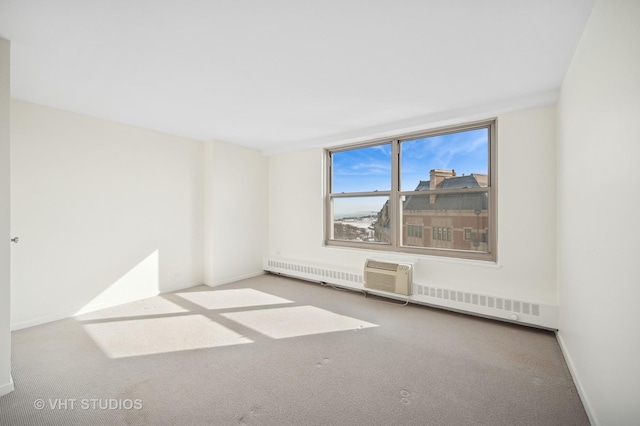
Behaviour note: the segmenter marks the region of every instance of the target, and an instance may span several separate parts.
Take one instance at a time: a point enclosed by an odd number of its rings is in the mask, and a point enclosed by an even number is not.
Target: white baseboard
[[[103,309],[152,297],[157,296],[161,292],[156,291],[139,294],[108,303],[93,304],[87,305],[73,310],[40,317],[29,320],[11,324],[11,330],[15,331],[52,322]]]
[[[14,384],[11,374],[9,377],[9,382],[4,384],[0,385],[0,397],[7,394],[11,393],[15,388],[14,389]]]
[[[11,330],[15,331],[40,325],[64,319],[69,318],[73,316],[77,310],[62,312],[44,316],[32,319],[11,324]]]
[[[142,293],[129,297],[106,303],[92,304],[77,308],[73,310],[64,312],[57,313],[29,320],[11,324],[11,330],[16,331],[22,329],[40,325],[59,320],[65,319],[79,315],[128,303],[156,296],[160,294],[169,293],[202,284],[200,281],[192,284],[176,288],[162,293],[157,291]]]
[[[153,291],[139,294],[129,297],[106,303],[92,304],[85,306],[75,312],[72,316],[76,316],[95,311],[108,308],[115,306],[121,305],[127,303],[134,302],[143,299],[154,297],[160,294],[160,291]]]
[[[559,331],[558,330],[555,334],[561,350],[573,380],[590,422],[594,426],[598,426],[599,424],[588,398],[579,376],[575,368],[573,360],[569,352]]]
[[[401,299],[410,302],[513,323],[547,329],[556,330],[558,319],[558,306],[525,299],[514,299],[504,295],[478,293],[451,287],[426,285],[415,280],[412,287],[414,293]],[[263,259],[263,269],[270,272],[310,281],[327,283],[361,291],[365,290],[362,266],[353,265],[349,267],[315,263],[304,260],[285,258],[277,256],[268,256]],[[386,297],[398,298],[392,293],[385,293]]]
[[[216,287],[222,285],[239,281],[256,277],[260,276],[265,274],[264,270],[252,273],[243,275],[225,279],[221,280],[216,280],[212,283],[203,283],[210,287]]]

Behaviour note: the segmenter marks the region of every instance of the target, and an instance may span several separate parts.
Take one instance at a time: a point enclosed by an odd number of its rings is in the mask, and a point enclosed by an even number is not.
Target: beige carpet
[[[267,275],[215,288],[201,286],[13,333],[13,375],[16,391],[0,398],[0,424],[5,425],[510,425],[585,425],[589,423],[554,335],[549,332],[414,305],[402,306],[366,300],[362,295],[277,276]]]

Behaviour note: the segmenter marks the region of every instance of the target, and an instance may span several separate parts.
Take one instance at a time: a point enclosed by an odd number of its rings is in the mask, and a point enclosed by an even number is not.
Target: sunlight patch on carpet
[[[150,298],[111,307],[88,313],[75,316],[77,320],[81,321],[98,320],[114,318],[123,318],[140,316],[161,315],[189,312],[189,311],[166,299],[160,296]]]
[[[325,333],[350,330],[357,330],[365,328],[376,327],[377,325],[350,317],[338,314],[312,306],[301,306],[297,307],[286,307],[240,312],[226,313],[221,315],[274,339],[286,338]]]
[[[247,307],[278,304],[293,303],[292,301],[253,289],[245,288],[240,289],[234,289],[203,291],[174,293],[178,296],[202,307],[209,310],[226,309]]]
[[[160,317],[152,319],[131,320],[84,324],[83,327],[105,354],[111,358],[120,358],[217,347],[250,343],[254,341],[221,325],[202,315],[188,315],[175,317]]]

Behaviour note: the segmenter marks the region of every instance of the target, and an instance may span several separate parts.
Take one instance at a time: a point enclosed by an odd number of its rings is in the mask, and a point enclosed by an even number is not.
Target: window
[[[326,233],[326,244],[330,245],[489,260],[495,260],[495,151],[495,120],[426,132],[416,133],[327,150]]]
[[[407,224],[407,237],[412,238],[422,238],[423,236],[423,226],[421,225],[411,224]]]
[[[451,242],[452,240],[452,228],[448,228],[434,227],[433,229],[433,233],[432,237],[434,240],[447,241]]]

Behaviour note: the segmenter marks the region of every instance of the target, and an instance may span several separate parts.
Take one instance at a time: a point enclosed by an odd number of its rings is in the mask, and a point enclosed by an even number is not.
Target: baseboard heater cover
[[[557,329],[558,317],[558,306],[470,292],[413,282],[408,290],[409,294],[401,297],[408,298],[410,302],[421,304],[498,319],[506,321],[550,329]],[[264,257],[263,270],[270,272],[310,281],[327,283],[357,290],[370,290],[365,284],[363,269],[339,267],[300,260],[272,256]],[[376,287],[376,293],[383,295],[387,293],[388,297],[398,298],[398,292],[387,292]]]

